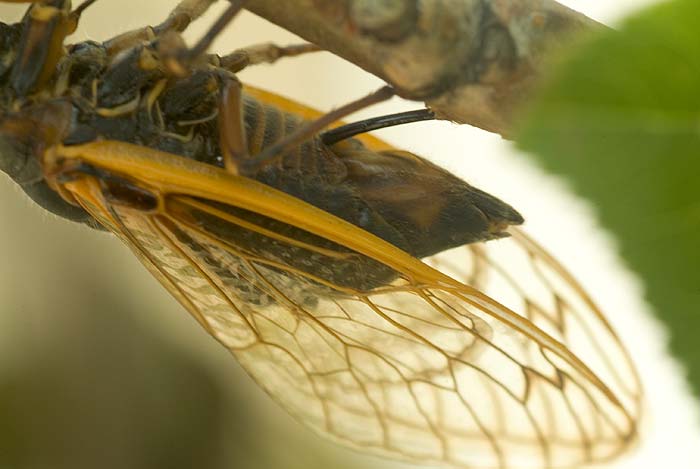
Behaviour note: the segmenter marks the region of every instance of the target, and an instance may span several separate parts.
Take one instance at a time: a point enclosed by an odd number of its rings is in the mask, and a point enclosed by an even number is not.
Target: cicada
[[[65,44],[91,0],[73,10],[69,0],[34,0],[20,23],[0,25],[0,165],[37,204],[62,217],[115,233],[211,336],[229,350],[263,389],[299,421],[340,443],[365,451],[419,463],[437,463],[457,467],[531,468],[573,466],[607,460],[620,453],[636,438],[642,396],[638,376],[626,349],[590,297],[555,259],[516,226],[524,221],[514,208],[416,155],[394,148],[363,132],[373,128],[430,117],[429,112],[383,117],[352,124],[337,123],[345,114],[391,96],[389,87],[325,115],[277,95],[242,85],[235,73],[257,63],[315,50],[313,45],[247,47],[222,56],[205,53],[211,41],[242,8],[235,0],[201,40],[189,49],[179,35],[216,0],[182,0],[161,24],[124,33],[107,41]]]

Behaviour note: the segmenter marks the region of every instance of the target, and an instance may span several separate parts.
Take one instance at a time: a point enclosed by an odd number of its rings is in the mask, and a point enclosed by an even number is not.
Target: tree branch
[[[552,52],[576,33],[603,28],[601,24],[552,0],[247,0],[245,8],[363,68],[394,86],[402,97],[423,101],[441,118],[469,124],[504,135],[509,133],[514,112],[538,80],[543,63]]]

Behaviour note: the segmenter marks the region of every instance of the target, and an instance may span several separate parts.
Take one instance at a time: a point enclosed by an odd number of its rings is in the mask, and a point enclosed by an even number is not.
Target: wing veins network
[[[100,214],[183,304],[213,337],[220,338],[207,313],[190,297],[209,287],[233,314],[246,323],[255,340],[236,346],[221,341],[235,354],[244,353],[263,358],[276,368],[282,354],[304,374],[309,387],[298,390],[318,402],[323,430],[352,445],[393,453],[409,459],[416,455],[397,445],[389,438],[394,426],[429,432],[441,449],[428,459],[463,464],[453,452],[456,439],[472,439],[491,448],[493,467],[505,468],[511,455],[503,445],[509,442],[539,447],[541,463],[548,467],[555,463],[554,444],[583,450],[580,460],[592,461],[594,441],[611,442],[616,448],[631,435],[625,427],[635,420],[621,404],[607,402],[608,395],[570,363],[563,370],[555,364],[563,358],[527,335],[517,348],[528,358],[521,360],[479,331],[481,316],[492,305],[475,290],[444,285],[419,285],[402,272],[406,285],[383,286],[365,294],[337,285],[280,262],[240,251],[237,246],[168,211],[157,215],[135,214],[150,230],[145,239],[133,233],[120,214],[105,199],[87,197],[82,191],[77,197],[89,212]],[[577,285],[557,270],[545,253],[538,256],[525,241],[518,244],[528,255],[530,268],[555,299],[558,320],[548,314],[496,260],[490,258],[481,246],[468,247],[473,265],[466,278],[478,284],[488,283],[489,269],[502,277],[524,302],[539,312],[525,308],[528,320],[535,314],[552,322],[566,341],[568,334],[565,321],[569,313],[595,346],[595,353],[606,358],[599,340],[594,340],[592,326],[601,327],[611,334],[608,324]],[[220,267],[245,266],[231,273],[254,290],[272,298],[277,306],[297,319],[290,329],[273,317],[246,306],[247,314],[236,305],[241,298],[217,280],[216,266],[201,264],[200,251],[218,257],[213,247],[238,260]],[[286,293],[259,268],[275,268],[291,279],[313,281],[342,295],[328,300],[339,314],[313,314]],[[521,370],[523,395],[469,358],[470,350],[482,347]],[[489,399],[496,423],[486,423],[463,391],[456,364],[469,368],[482,383],[477,386]],[[381,430],[381,441],[351,437],[334,421],[335,407],[359,418],[373,418]],[[170,263],[151,254],[159,245],[149,235],[165,243],[173,256],[186,263],[205,284],[198,289],[181,287],[181,272],[168,270]],[[303,323],[311,335],[304,338],[323,345],[320,350],[332,351],[347,366],[330,371],[319,369],[300,335]],[[591,311],[595,324],[589,324],[579,309],[559,295],[543,270],[546,266],[559,275]],[[473,340],[449,351],[407,326],[406,322],[430,333],[432,328],[440,331],[469,333]],[[393,353],[375,348],[377,337],[389,337],[415,347],[401,360]],[[413,416],[397,413],[391,404],[397,385],[408,393],[415,409]],[[450,423],[448,397],[457,399],[474,424],[466,427]],[[529,429],[509,430],[505,412],[514,405],[520,407]],[[185,206],[216,216],[226,213],[186,197],[174,197]],[[347,402],[332,393],[327,395],[319,386],[361,394],[363,405]],[[408,295],[418,313],[407,313],[402,303],[375,301],[374,297],[400,298],[395,295]],[[252,224],[243,227],[285,243],[289,241],[285,236]],[[386,329],[357,317],[362,304],[375,314]],[[372,375],[354,360],[363,358],[351,350],[370,354],[375,361]],[[570,418],[560,421],[553,406],[555,397],[562,398]],[[536,362],[535,351],[555,372],[553,377],[528,364]],[[559,424],[572,421],[578,432],[573,435],[555,434]],[[582,422],[582,401],[593,413],[593,431]],[[619,426],[606,411],[611,404],[628,418]],[[530,401],[533,390],[544,413],[539,419],[532,412]],[[188,234],[199,247],[187,246],[187,252],[174,230]],[[291,371],[278,376],[279,383],[295,387],[295,375]],[[436,352],[444,361],[445,368],[435,364],[426,351]],[[604,363],[621,385],[624,381],[607,359]],[[296,351],[288,350],[279,334],[288,335]],[[258,321],[267,321],[275,334],[269,337]],[[319,248],[325,255],[346,256],[346,253]],[[361,326],[360,332],[338,325],[343,322]],[[312,416],[288,409],[303,422]],[[438,381],[446,370],[449,374],[450,386]],[[443,319],[438,321],[421,312],[426,308]],[[451,261],[441,264],[459,270],[459,264]],[[287,406],[282,398],[270,390],[274,399]],[[299,248],[316,247],[299,241]],[[484,331],[494,333],[484,321]],[[605,428],[615,431],[605,438]],[[620,343],[613,332],[610,340]],[[383,369],[388,366],[396,378]],[[364,341],[374,334],[373,342]]]
[[[345,349],[350,347],[357,348],[366,352],[374,355],[392,368],[406,383],[410,393],[412,394],[416,407],[421,413],[424,419],[440,442],[444,440],[422,407],[411,385],[412,380],[407,379],[401,371],[397,368],[387,359],[376,353],[376,351],[367,347],[362,347],[355,345],[348,344],[338,336],[336,332],[324,324],[317,321],[313,315],[306,314],[305,317],[309,318],[340,341]],[[452,360],[456,360],[463,364],[473,368],[477,371],[484,374],[492,381],[497,381],[488,372],[465,361],[447,355],[440,348],[396,322],[380,311],[379,306],[375,307],[374,303],[365,298],[368,304],[378,315],[398,329],[402,330],[417,339],[423,339],[416,342],[429,346],[442,354],[448,361]],[[257,273],[258,278],[267,285],[270,289],[275,291],[275,296],[279,295],[285,298],[285,302],[292,304],[294,303],[290,300],[268,281],[264,278],[256,268],[250,264],[250,260],[246,256],[239,252],[232,246],[224,241],[225,247],[230,253],[238,256],[247,261],[250,270]],[[383,421],[382,414],[370,396],[361,380],[356,376],[349,357],[345,357],[350,366],[347,371],[349,371],[355,380],[356,384],[361,388],[368,403],[373,407],[375,416],[377,416],[382,423],[382,427],[386,429],[386,425]],[[485,426],[471,406],[460,395],[460,399],[468,410],[484,435],[490,435],[490,431]],[[493,443],[494,451],[498,454],[500,459],[502,455],[491,435],[487,438]],[[287,266],[271,262],[265,262],[275,266],[287,269]],[[207,238],[212,238],[208,233],[201,230],[197,230],[201,234]],[[451,319],[461,326],[458,330],[464,330],[465,326],[455,319]],[[310,376],[314,376],[314,373],[303,367],[306,373]],[[445,316],[451,318],[449,314],[440,308]],[[456,382],[453,382],[454,386],[451,390],[456,391],[457,389]],[[518,363],[516,360],[508,355],[514,363]],[[308,278],[312,277],[304,273],[300,273]],[[383,333],[388,332],[375,328],[377,330]],[[486,341],[491,345],[494,346],[490,341]],[[481,336],[476,337],[485,340]],[[396,415],[392,417],[396,421]],[[196,227],[189,226],[195,230]],[[216,238],[217,242],[222,240]],[[340,372],[345,370],[339,370],[335,372]],[[320,333],[318,337],[323,337]],[[514,399],[519,399],[512,395]],[[403,363],[402,366],[407,367]],[[467,328],[472,333],[471,329]],[[284,348],[278,345],[279,348]],[[305,353],[302,347],[302,352]]]
[[[383,414],[377,406],[369,394],[363,382],[357,376],[352,365],[350,356],[346,354],[348,348],[357,348],[374,355],[391,367],[409,384],[404,375],[386,359],[370,348],[351,345],[342,340],[335,331],[319,321],[313,315],[307,314],[304,317],[310,320],[329,334],[335,337],[343,346],[346,351],[345,359],[349,366],[347,370],[337,370],[337,372],[348,371],[355,380],[356,384],[361,388],[367,402],[371,405],[374,410],[373,414],[378,420],[383,429],[384,436],[388,433],[387,426],[382,417]],[[258,278],[269,288],[266,293],[274,295],[278,302],[281,296],[289,306],[295,304],[283,294],[262,275],[246,256],[236,250],[226,242],[228,252],[244,260],[252,272],[256,273]],[[424,418],[426,422],[431,428],[436,437],[440,440],[443,440],[425,413],[423,412]],[[315,374],[309,371],[301,362],[297,362],[310,378]],[[421,409],[420,403],[411,389],[410,385],[406,387],[413,393],[416,408]],[[279,344],[275,344],[276,348],[286,351],[287,354],[292,355],[289,351]],[[272,322],[270,319],[263,316],[255,315],[256,321],[262,319]],[[275,323],[282,331],[293,336],[295,335],[287,331],[280,325]],[[208,275],[201,266],[197,266],[198,270],[204,275]],[[197,230],[203,235],[210,239],[209,234],[201,230]],[[325,342],[326,341],[322,334],[316,334]],[[304,348],[300,347],[301,352],[306,355]],[[298,339],[294,337],[295,342],[299,344]],[[311,379],[312,387],[315,380]],[[321,400],[323,400],[320,395],[316,396]],[[215,283],[210,278],[210,283]],[[271,344],[266,341],[262,343]],[[203,245],[199,246],[206,249]],[[193,261],[193,264],[199,264]]]
[[[182,224],[192,230],[197,232],[213,243],[218,245],[221,249],[230,251],[240,258],[255,262],[266,266],[278,268],[287,272],[301,276],[327,287],[340,291],[349,295],[360,295],[357,291],[347,288],[341,287],[321,278],[290,266],[285,265],[274,261],[250,254],[244,254],[229,242],[203,230],[202,230],[193,223],[175,218],[170,215],[167,216],[173,220]]]
[[[106,203],[100,204],[107,209],[100,212],[92,212],[89,207],[84,204],[84,197],[79,197],[78,199],[86,210],[96,215],[108,216],[113,225],[116,229],[115,233],[124,237],[130,247],[138,252],[143,260],[147,261],[150,266],[161,275],[156,277],[158,280],[167,282],[166,288],[170,291],[177,292],[176,296],[178,300],[185,302],[184,306],[194,317],[197,321],[212,337],[216,338],[216,334],[200,310],[192,301],[183,289],[179,287],[173,278],[156,260],[147,249],[146,250],[125,224],[120,216],[113,207]],[[168,241],[172,248],[177,249],[168,238],[164,238]]]
[[[527,294],[524,288],[521,287],[515,280],[503,267],[496,263],[487,255],[481,250],[474,250],[476,256],[478,256],[496,272],[504,278],[511,288],[524,298],[527,298]],[[546,314],[545,310],[535,303],[531,303],[536,307],[538,311],[542,311],[542,316],[552,323],[557,329],[561,330],[560,322]],[[533,318],[528,307],[528,314],[525,316],[531,321]],[[528,303],[530,303],[528,298]]]
[[[499,462],[498,465],[499,468],[503,467],[503,454],[490,429],[486,427],[479,416],[470,404],[459,391],[455,374],[452,362],[449,362],[448,366],[450,374],[455,385],[455,393],[462,404],[467,410],[481,431],[489,442],[489,445],[493,447],[493,450]],[[533,427],[536,428],[536,426],[533,421]]]
[[[205,271],[197,262],[193,261],[191,256],[188,256],[168,234],[169,233],[173,234],[171,230],[166,230],[164,226],[160,226],[150,217],[146,217],[147,223],[155,230],[162,234],[162,238],[167,240],[171,248],[180,253],[185,260],[190,264],[190,266],[199,272],[202,278],[206,280],[210,287],[216,290],[220,293],[220,297],[224,299],[230,308],[238,314],[242,320],[247,322],[247,318],[239,308],[235,304],[232,300]],[[257,329],[252,327],[249,322],[250,330],[257,334]],[[199,314],[205,317],[201,311]]]
[[[448,327],[426,319],[406,313],[394,308],[384,305],[378,303],[374,303],[381,309],[388,311],[397,315],[405,317],[425,324],[430,325],[451,331],[462,331],[466,327],[468,330],[472,328],[466,326],[463,327]],[[456,310],[452,310],[457,314]]]
[[[568,373],[557,368],[557,372],[561,377],[561,389],[564,390],[567,380],[575,386],[588,397],[587,398],[590,405],[599,411],[594,415],[596,419],[604,419],[610,427],[616,430],[621,434],[625,433],[621,429],[617,428],[615,423],[603,412],[600,413],[601,409],[596,401],[592,396],[589,390],[584,386],[574,377]],[[571,406],[568,396],[564,394],[566,402]],[[552,363],[549,358],[545,355],[545,360]],[[574,413],[572,415],[578,420],[579,416]],[[626,417],[631,418],[626,412],[625,410]]]
[[[441,349],[420,336],[415,335],[429,346],[435,349],[445,357],[451,374],[456,393],[467,409],[474,415],[472,408],[464,399],[459,390],[452,363],[456,362],[469,367],[488,378],[490,382],[494,383],[510,396],[511,398],[520,403],[527,409],[526,403],[526,399],[518,396],[510,389],[501,383],[487,371],[465,360],[450,356]],[[485,342],[501,352],[516,364],[522,367],[524,372],[526,369],[542,377],[542,379],[556,386],[556,384],[549,381],[549,379],[538,372],[523,365],[509,355],[494,344],[480,336],[476,338],[486,341]],[[388,321],[394,323],[392,320],[371,305],[375,312]],[[524,373],[525,383],[529,383],[528,375]],[[532,423],[533,427],[537,427],[533,419]],[[529,389],[529,384],[524,387]],[[407,331],[412,335],[412,331]],[[473,331],[468,331],[473,334]]]
[[[228,295],[221,290],[200,265],[190,256],[180,249],[174,241],[168,236],[164,234],[165,238],[168,239],[170,244],[182,253],[184,258],[188,261],[193,268],[197,269],[204,278],[209,282],[211,286],[219,291],[222,297],[226,299],[229,304],[234,310],[238,311],[241,317],[245,317],[235,305]],[[275,349],[280,351],[286,355],[292,360],[309,376],[310,372],[306,367],[297,357],[284,347],[280,345],[261,338],[259,335],[256,342],[252,343],[247,347],[252,348],[264,344],[266,352],[273,362],[274,358],[270,356],[271,352],[270,349]],[[316,387],[313,379],[309,380],[317,400],[325,407],[327,404]],[[331,426],[328,420],[329,412],[325,408],[324,416],[326,420],[326,428],[331,431]],[[262,319],[268,320],[264,316],[254,315],[253,320],[256,321]],[[251,324],[251,330],[258,331],[260,328],[254,328]],[[234,351],[228,344],[224,344],[224,346]],[[151,224],[155,228],[157,228],[155,224]]]
[[[387,322],[396,328],[417,339],[417,343],[422,343],[443,355],[448,362],[453,360],[469,367],[482,374],[493,383],[500,387],[513,399],[524,405],[527,401],[528,390],[523,397],[517,396],[508,388],[500,383],[496,378],[486,371],[464,360],[446,354],[441,348],[392,319],[382,312],[380,308],[364,296],[365,303]],[[560,390],[563,390],[563,381],[549,377],[536,370],[522,364],[504,350],[466,326],[433,302],[422,288],[413,288],[407,287],[406,291],[414,293],[417,289],[420,295],[426,302],[430,303],[447,318],[457,324],[459,330],[465,330],[474,335],[477,340],[482,340],[505,356],[515,364]],[[295,304],[265,279],[254,267],[249,264],[251,260],[286,270],[292,270],[297,274],[310,279],[318,278],[307,273],[293,269],[282,264],[255,256],[250,257],[239,252],[231,244],[200,229],[187,223],[189,227],[210,240],[220,242],[227,251],[247,261],[249,268],[257,273],[257,277],[275,291],[276,295],[281,295],[288,304]],[[354,346],[376,356],[393,368],[395,368],[386,358],[382,357],[370,348]],[[316,322],[323,329],[334,336],[346,347],[351,346],[338,337],[334,331],[324,324]],[[460,399],[476,421],[478,421],[478,417],[471,407],[464,399],[458,391],[457,393]],[[597,408],[589,394],[569,375],[570,380],[585,393],[593,405]],[[572,417],[577,422],[577,426],[581,429],[578,416],[572,413]],[[571,409],[569,398],[564,393],[564,398],[567,403],[567,407]],[[408,384],[409,382],[400,370],[396,370]],[[539,428],[531,415],[533,428]],[[450,307],[456,313],[464,317],[463,313],[459,312],[454,308]],[[524,375],[526,383],[530,382],[527,374]],[[551,361],[547,359],[554,369],[558,369]],[[315,321],[313,315],[305,315]],[[303,368],[307,374],[311,373],[307,368]],[[492,262],[486,257],[486,261],[493,266]],[[527,384],[524,389],[530,389],[531,385]],[[415,401],[417,407],[421,408],[419,402]],[[384,334],[388,331],[378,330]],[[480,425],[482,432],[486,430]],[[473,321],[471,317],[464,318]],[[497,270],[502,271],[499,265]],[[516,284],[511,278],[511,283]],[[276,346],[284,350],[282,346]],[[455,390],[458,388],[455,382]],[[325,282],[330,286],[333,284]],[[177,222],[182,223],[178,218]],[[361,386],[360,382],[356,383]]]
[[[607,353],[602,349],[599,341],[594,340],[594,334],[586,320],[584,320],[580,310],[562,298],[557,296],[560,301],[556,302],[559,314],[562,318],[561,323],[561,330],[562,334],[566,334],[566,329],[564,319],[564,314],[563,309],[559,310],[561,302],[566,305],[567,309],[577,320],[577,322],[590,340],[591,345],[596,349],[598,355],[605,363],[606,367],[612,374],[620,386],[625,387],[623,382],[609,358]],[[536,262],[532,262],[533,271],[537,273],[541,281],[552,288],[551,282],[547,278],[542,269]],[[614,331],[609,331],[614,334]]]
[[[484,370],[456,357],[452,357],[445,353],[441,348],[397,322],[390,318],[385,314],[371,301],[366,296],[362,298],[368,306],[387,322],[396,328],[415,338],[420,343],[426,345],[444,356],[446,360],[456,360],[464,365],[471,367],[484,374],[494,382],[498,382],[494,377]],[[496,349],[501,353],[506,356],[515,364],[528,369],[509,354],[462,323],[432,302],[427,296],[422,288],[416,288],[419,292],[419,296],[432,305],[444,315],[448,320],[454,322],[459,330],[465,330],[474,335],[477,340],[480,339]],[[245,260],[250,260],[229,243],[217,237],[213,237],[207,232],[187,223],[188,226],[211,241],[217,241],[223,243],[225,249],[232,254]],[[283,296],[289,305],[295,304],[280,292],[273,286],[259,273],[255,267],[250,266],[251,270],[257,272],[259,278],[278,294]],[[286,266],[275,262],[271,262],[265,259],[255,259],[255,261],[263,263],[287,270],[293,270]],[[335,336],[335,331],[330,330],[326,324],[316,323],[329,333]],[[304,272],[300,272],[293,268],[298,274],[308,278],[317,278]],[[556,383],[541,375],[545,380],[558,387]],[[375,351],[369,349],[363,348],[368,352],[378,356]],[[525,401],[513,395],[515,399],[524,404]],[[317,321],[313,315],[306,315],[315,321]],[[409,289],[407,291],[415,292],[416,289]],[[531,371],[540,375],[535,369]],[[339,339],[346,347],[346,343]]]
[[[567,285],[577,294],[598,320],[602,323],[606,330],[615,340],[619,342],[618,334],[610,326],[607,320],[592,302],[585,290],[575,283],[568,272],[561,266],[553,265],[553,261],[548,253],[543,252],[541,248],[534,249],[529,246],[532,242],[526,235],[518,232],[518,236],[524,238],[528,244],[527,249],[532,269],[552,293],[556,290],[544,271],[544,265],[546,260],[546,265],[566,281]],[[590,340],[591,345],[595,347],[597,354],[605,363],[607,369],[622,388],[627,388],[608,355],[598,340],[594,340],[594,334],[580,310],[560,295],[553,294],[560,301],[556,302],[558,315],[562,318],[560,322],[560,327],[562,335],[566,336],[565,317],[563,309],[558,309],[561,303],[567,306],[568,311],[576,318],[578,323]],[[620,350],[629,364],[632,364],[627,349],[622,346]],[[639,380],[633,366],[630,366],[636,384],[639,388]],[[541,262],[536,261],[537,256],[535,251],[539,251]],[[627,389],[630,395],[635,394]]]

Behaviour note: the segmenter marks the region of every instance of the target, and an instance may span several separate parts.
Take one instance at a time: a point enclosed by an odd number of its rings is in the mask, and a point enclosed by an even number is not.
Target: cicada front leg
[[[80,16],[87,7],[93,4],[96,0],[89,0],[76,9],[71,11],[71,0],[47,0],[45,1],[16,1],[12,3],[33,3],[23,18],[22,30],[18,54],[13,66],[10,77],[10,84],[18,97],[24,97],[39,90],[53,77],[58,63],[64,53],[64,39],[76,30]]]

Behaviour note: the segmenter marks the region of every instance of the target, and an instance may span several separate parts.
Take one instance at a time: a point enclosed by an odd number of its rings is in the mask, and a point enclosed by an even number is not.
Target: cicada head
[[[32,200],[45,209],[54,214],[66,219],[95,226],[94,220],[80,207],[70,203],[47,184],[41,156],[49,147],[64,138],[73,112],[71,105],[67,101],[58,100],[0,116],[0,169],[13,179]]]
[[[92,218],[81,208],[69,203],[46,184],[40,157],[49,147],[63,141],[67,136],[73,117],[73,106],[69,101],[52,92],[58,68],[57,64],[64,55],[64,40],[75,28],[77,18],[71,16],[71,2],[67,0],[51,0],[42,2],[33,2],[20,22],[13,24],[0,23],[0,169],[7,174],[38,204],[49,211],[69,220],[92,223]]]

